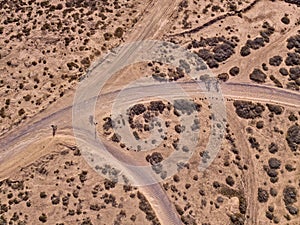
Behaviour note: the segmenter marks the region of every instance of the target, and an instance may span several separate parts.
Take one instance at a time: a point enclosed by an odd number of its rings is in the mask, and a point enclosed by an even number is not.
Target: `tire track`
[[[32,119],[32,124],[28,126],[24,125],[13,132],[10,132],[4,135],[0,139],[0,147],[2,145],[0,165],[3,164],[3,160],[8,160],[13,155],[24,150],[27,146],[51,135],[50,128],[51,123],[59,124],[61,132],[68,136],[72,137],[72,127],[69,125],[72,124],[72,105],[68,105],[68,106],[49,115],[45,112],[45,116],[38,120]],[[294,103],[294,107],[300,108],[300,93],[290,91],[273,87],[251,84],[224,83],[222,84],[224,96],[228,96],[231,98],[241,98],[245,97],[249,100],[254,99],[258,101],[265,101],[270,102],[276,96],[278,96],[277,103],[285,105],[292,99]],[[181,224],[178,220],[177,214],[171,202],[161,193],[165,193],[161,186],[158,184],[151,187],[146,187],[142,188],[151,201],[149,201],[161,222],[164,224]],[[251,193],[249,195],[253,200],[254,192],[252,186],[256,179],[250,174],[246,184]],[[103,94],[108,100],[112,101],[117,96],[120,90]],[[255,210],[255,205],[250,204],[249,209],[249,215],[256,220]],[[185,88],[193,91],[193,87],[194,83],[181,83]],[[132,90],[133,93],[137,93],[140,91],[144,91],[145,87],[140,88],[142,89]],[[151,89],[163,88],[163,82],[161,86],[151,87],[147,87]],[[126,102],[126,96],[123,97],[124,104],[130,105],[130,102]],[[250,159],[251,155],[245,153],[244,157]],[[176,222],[169,223],[167,222],[163,223],[163,221],[178,221]],[[253,96],[253,93],[261,93],[257,96]],[[116,154],[122,155],[120,152],[116,151]],[[249,196],[248,200],[249,204],[251,200]],[[241,136],[239,139],[243,140]],[[109,149],[112,147],[108,145]],[[170,92],[171,95],[175,94]]]
[[[187,31],[184,31],[180,33],[169,35],[169,37],[182,36],[183,36],[186,34],[193,34],[198,32],[205,28],[206,28],[216,23],[221,20],[225,19],[228,17],[236,16],[237,15],[241,13],[245,13],[253,8],[257,3],[261,1],[262,0],[255,0],[246,7],[240,10],[235,11],[226,13],[226,14],[221,15],[199,26],[195,28],[191,29]]]

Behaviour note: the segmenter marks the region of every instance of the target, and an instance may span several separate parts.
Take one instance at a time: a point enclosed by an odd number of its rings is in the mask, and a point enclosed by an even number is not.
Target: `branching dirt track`
[[[167,31],[167,23],[172,14],[179,2],[176,0],[155,0],[149,2],[147,7],[140,20],[126,38],[127,43],[149,39],[159,39],[160,35],[162,35],[162,29],[164,26],[163,32]],[[141,190],[148,199],[158,218],[162,224],[181,224],[181,221],[174,207],[170,202],[160,184],[154,184],[149,187],[142,187]],[[13,134],[6,135],[0,140],[2,148],[7,150],[1,158],[2,163],[6,158],[5,153],[14,154],[10,148],[9,152],[3,141],[8,143],[6,137],[19,137],[20,141],[22,138],[22,145],[18,147],[19,151],[27,145],[43,138],[42,131],[33,134],[32,131],[36,130],[40,123],[45,123],[44,118],[39,122],[33,122],[34,126],[30,128],[23,130],[23,134],[27,134],[28,140],[20,134],[18,135],[16,130]],[[70,114],[64,114],[72,108],[67,109],[57,110],[50,118],[56,117],[59,120],[52,120],[51,123],[60,124],[60,125],[67,121],[68,121],[68,127],[72,122],[64,119],[70,117]],[[126,50],[120,53],[124,58],[127,54],[131,54],[134,52],[126,52]],[[1,166],[1,170],[5,169],[5,167]],[[68,133],[72,136],[72,131]],[[15,152],[18,148],[13,148]],[[61,113],[68,116],[64,117]],[[72,130],[70,126],[68,130]],[[47,123],[46,127],[50,126]],[[57,117],[60,113],[61,115]]]
[[[34,117],[29,121],[21,125],[14,130],[2,135],[0,139],[1,153],[0,164],[1,162],[0,173],[2,179],[16,168],[23,166],[27,162],[24,157],[24,161],[19,160],[16,164],[12,165],[8,168],[5,164],[5,162],[16,156],[30,145],[44,139],[47,140],[51,134],[48,127],[52,124],[59,124],[59,134],[55,137],[55,141],[72,139],[72,104],[73,98],[72,93],[61,100],[45,111]],[[168,20],[178,5],[178,1],[169,0],[161,1],[150,1],[146,10],[140,20],[126,38],[126,42],[139,41],[149,39],[158,39],[167,31],[170,24]],[[272,102],[284,105],[288,105],[298,108],[300,107],[299,101],[300,97],[300,93],[272,87],[252,84],[229,83],[225,83],[220,86],[226,98],[253,100],[263,102]],[[164,191],[158,183],[153,185],[141,188],[147,198],[152,206],[162,224],[182,224],[176,211]],[[255,181],[255,177],[251,175],[247,177],[246,186],[249,190],[248,203],[248,213],[250,217],[249,224],[255,224],[257,220],[256,221],[255,204],[250,200],[254,198],[255,193],[252,186]],[[118,95],[119,91],[113,91],[115,92],[105,93],[104,97],[111,100]],[[183,83],[182,85],[192,90],[192,84],[188,83]],[[251,156],[248,152],[244,152],[244,157],[251,160]],[[123,57],[133,52],[123,52]],[[27,154],[27,160],[31,160],[31,155]],[[137,93],[144,90],[136,90],[133,92]],[[162,87],[152,87],[155,88],[164,88],[162,83]],[[125,95],[123,100],[127,103]],[[114,150],[111,146],[109,149]]]
[[[56,141],[60,140],[64,142],[72,137],[73,134],[71,125],[72,121],[71,115],[72,113],[72,101],[69,105],[49,115],[46,111],[33,118],[31,124],[25,124],[21,126],[13,132],[10,132],[1,137],[0,144],[2,147],[1,159],[0,163],[2,164],[15,154],[24,150],[28,146],[33,143],[39,142],[39,140],[47,140],[51,134],[50,129],[50,124],[59,124],[59,135],[55,137]],[[223,94],[226,98],[253,100],[261,102],[273,102],[283,105],[293,106],[300,109],[300,93],[290,91],[273,87],[269,87],[260,85],[229,83],[224,83],[221,87]],[[164,191],[158,183],[157,184],[142,188],[157,214],[162,224],[170,224],[181,223],[178,219],[177,215],[172,205],[166,196]],[[255,201],[251,201],[254,197],[254,192],[253,185],[255,182],[255,176],[250,172],[247,177],[246,185],[249,196],[248,197],[248,209],[251,221],[256,220],[255,207]],[[22,166],[24,162],[20,161],[14,165],[9,167],[1,166],[0,170],[0,174],[8,174],[15,169]],[[118,95],[119,91],[115,91],[113,92],[106,93],[101,96],[108,101],[112,101]],[[248,151],[242,151],[244,158],[249,159],[249,165],[251,168],[251,156]],[[193,83],[182,83],[183,87],[193,90]],[[145,90],[144,86],[141,90],[138,87],[130,92],[138,94],[138,93]],[[126,99],[131,96],[122,96],[123,103],[130,105],[131,103]],[[246,147],[242,137],[238,137],[241,141],[240,145]],[[108,150],[117,152],[119,151],[108,145]],[[163,82],[160,86],[148,87],[152,89],[159,88],[163,88]],[[119,156],[126,158],[121,151],[117,153],[121,155]],[[279,96],[274,102],[274,96]],[[234,120],[233,115],[228,119]],[[172,90],[165,90],[173,94]],[[134,160],[128,163],[135,164]],[[26,156],[30,159],[31,155]],[[252,221],[248,224],[253,224]],[[234,132],[237,134],[240,132]]]
[[[246,194],[247,204],[247,214],[250,218],[246,220],[246,223],[250,225],[254,224],[258,224],[257,221],[257,213],[258,203],[259,202],[255,201],[256,196],[256,192],[255,188],[257,187],[256,183],[255,172],[254,174],[255,168],[255,166],[253,160],[252,161],[251,150],[248,146],[246,140],[244,136],[243,130],[244,130],[237,117],[233,115],[229,114],[227,114],[227,119],[229,120],[230,124],[234,124],[234,126],[231,126],[231,131],[235,134],[237,143],[237,146],[241,149],[240,154],[241,152],[241,157],[245,159],[249,169],[248,169],[246,173],[243,173],[242,182],[245,186],[243,192],[244,190]]]

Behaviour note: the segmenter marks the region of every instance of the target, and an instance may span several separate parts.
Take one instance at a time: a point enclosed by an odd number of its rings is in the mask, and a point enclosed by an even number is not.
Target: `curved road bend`
[[[23,146],[26,146],[25,139],[32,139],[26,136],[32,136],[34,140],[39,139],[36,137],[41,137],[40,133],[45,133],[45,135],[49,135],[49,124],[59,124],[60,130],[69,129],[70,136],[72,133],[71,127],[72,123],[71,113],[72,113],[72,102],[69,102],[64,108],[60,109],[53,113],[49,114],[45,111],[40,114],[42,118],[36,119],[37,116],[32,117],[32,122],[28,125],[25,126],[21,124],[16,130],[8,132],[0,136],[0,142],[1,150],[0,154],[4,154],[5,150],[14,147],[15,149],[18,145]],[[297,92],[269,86],[247,83],[221,83],[221,90],[224,97],[228,99],[242,99],[252,101],[264,102],[278,104],[298,108],[300,108],[300,92]],[[152,91],[156,88],[164,88],[164,82],[158,85],[154,85],[138,87],[132,87],[126,91],[126,92],[132,96],[128,97],[124,96],[123,103],[129,106],[131,103],[125,98],[133,99],[132,95],[138,95],[139,92],[143,92],[148,89]],[[188,90],[188,93],[193,94],[200,94],[198,89],[194,92],[195,82],[187,82],[183,83],[177,82],[182,86],[184,90]],[[112,102],[121,90],[117,90],[115,91],[101,94],[101,99],[104,98],[111,102]],[[173,96],[174,95],[182,96],[181,94],[176,92],[172,89],[166,89],[166,92]],[[1,156],[0,163],[4,160]],[[167,88],[171,87],[168,84]],[[96,99],[99,96],[95,96]]]
[[[7,159],[11,156],[24,149],[31,143],[33,143],[43,138],[47,138],[50,134],[49,129],[50,124],[59,124],[60,131],[72,136],[72,119],[70,115],[72,114],[72,102],[66,107],[59,110],[52,114],[47,115],[46,111],[42,113],[46,114],[42,119],[36,120],[33,116],[32,123],[28,126],[20,126],[13,132],[9,132],[0,137],[1,155],[0,163]],[[238,84],[240,83],[222,83],[221,88],[224,97],[235,99],[243,99],[264,102],[271,102],[283,105],[292,106],[298,108],[300,107],[300,93],[284,89],[268,86],[246,83]],[[161,222],[162,221],[168,221],[175,218],[177,220],[175,216],[170,216],[170,212],[173,212],[173,206],[171,211],[169,211],[171,205],[170,201],[167,201],[164,192],[159,184],[145,187],[145,190],[152,202],[156,202],[153,206]],[[144,91],[147,89],[152,90],[156,88],[163,88],[164,82],[159,85],[144,87],[134,87],[128,90],[129,97],[124,96],[123,103],[129,105],[131,104],[125,98],[133,99],[131,95],[136,95],[140,91]],[[120,90],[103,94],[102,96],[111,101],[117,96]],[[189,89],[189,92],[193,93],[195,83],[189,82],[181,83],[181,84],[185,90]],[[169,219],[165,218],[163,219],[159,212],[165,212],[163,217],[167,216],[171,217]],[[171,95],[176,95],[171,90],[165,89]],[[199,93],[197,89],[195,94]],[[118,154],[123,154],[119,152]]]

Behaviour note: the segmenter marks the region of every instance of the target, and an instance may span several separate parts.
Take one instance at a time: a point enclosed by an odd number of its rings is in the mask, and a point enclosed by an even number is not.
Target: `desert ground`
[[[177,224],[196,225],[256,225],[275,224],[300,225],[300,90],[300,1],[296,0],[192,0],[145,0],[100,0],[18,0],[8,1],[0,0],[0,208],[0,224],[34,225],[38,224],[61,225],[75,224],[82,225],[136,224],[169,225]],[[110,68],[128,61],[141,51],[138,57],[150,55],[151,51],[141,50],[143,43],[151,40],[177,46],[201,60],[202,67],[195,73],[196,77],[190,75],[195,65],[187,60],[179,60],[179,65],[172,65],[155,60],[134,63],[123,67],[108,78],[109,70],[101,69],[101,65],[106,61]],[[92,82],[83,97],[92,95],[88,101],[76,102],[80,88],[92,78],[100,82]],[[99,166],[96,157],[90,157],[95,151],[95,156],[106,157],[113,161]],[[183,157],[169,166],[163,163],[178,153]],[[131,85],[136,81],[145,79],[151,82],[140,85]],[[92,96],[93,89],[98,87],[103,80],[103,87]],[[168,54],[163,48],[168,44],[162,44],[160,53]],[[198,84],[205,84],[207,89],[199,90]],[[137,43],[132,47],[117,49],[132,43]],[[156,129],[159,135],[154,139],[151,135]],[[93,106],[93,112],[87,112],[86,106]],[[138,168],[149,167],[149,174]],[[148,150],[143,149],[147,145],[156,146]],[[181,87],[181,91],[172,88],[177,85]],[[101,140],[101,148],[94,140]],[[113,117],[122,112],[124,117]],[[192,124],[187,125],[186,116]],[[149,97],[140,97],[149,92]],[[171,173],[172,166],[178,169]],[[121,130],[128,124],[126,132]],[[132,141],[126,141],[132,135]]]

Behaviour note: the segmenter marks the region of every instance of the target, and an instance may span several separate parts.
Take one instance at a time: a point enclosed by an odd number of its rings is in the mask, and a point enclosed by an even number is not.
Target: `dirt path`
[[[72,105],[60,109],[45,117],[40,118],[39,122],[35,122],[34,118],[33,118],[31,127],[23,127],[20,132],[10,132],[2,137],[0,141],[3,153],[0,158],[1,168],[0,173],[10,174],[6,171],[13,167],[20,166],[20,160],[24,163],[29,162],[28,154],[16,157],[15,160],[7,160],[19,151],[21,151],[30,145],[48,136],[48,127],[52,124],[58,124],[60,128],[60,132],[64,132],[67,135],[72,136],[72,131],[70,117]],[[167,29],[168,20],[177,6],[178,1],[174,0],[158,0],[154,1],[150,1],[146,10],[142,15],[139,21],[134,28],[125,39],[125,43],[127,43],[149,39],[158,39]],[[182,224],[180,219],[174,207],[169,200],[163,189],[158,183],[147,188],[143,187],[142,190],[149,201],[158,218],[162,224],[172,224],[176,225]],[[125,48],[124,52],[121,52],[121,56],[126,57],[127,54],[133,54],[133,52],[128,52]],[[12,144],[11,141],[15,143],[19,141],[19,146],[17,147]],[[56,142],[58,141],[58,137],[56,137]],[[13,149],[7,146],[11,145]],[[53,143],[52,139],[49,143]],[[42,155],[41,151],[39,154]]]
[[[1,160],[0,175],[2,178],[18,168],[42,155],[47,153],[42,150],[38,152],[32,152],[32,149],[38,149],[31,146],[41,146],[54,145],[53,139],[49,138],[51,134],[50,124],[59,124],[59,135],[55,138],[55,142],[65,142],[66,139],[72,139],[73,135],[72,125],[72,103],[69,105],[49,115],[46,111],[33,118],[31,125],[25,124],[14,131],[7,134],[0,138],[1,152]],[[293,106],[300,109],[300,93],[272,87],[250,84],[224,83],[222,86],[223,94],[226,98],[253,100],[261,102],[274,102],[283,105]],[[146,195],[150,200],[155,211],[160,215],[160,221],[168,221],[172,220],[176,221],[178,219],[172,205],[165,197],[164,192],[159,184],[151,186],[154,188],[145,187]],[[254,206],[251,202],[254,196],[253,184],[255,183],[255,178],[251,174],[247,178],[246,185],[249,189],[249,214],[255,221]],[[104,94],[104,100],[111,101],[117,96],[118,91]],[[137,96],[140,91],[145,91],[145,86],[141,89],[130,90]],[[247,151],[243,151],[244,158],[251,160],[251,156]],[[193,90],[193,84],[188,83],[184,85],[186,89]],[[124,104],[130,105],[126,98],[132,99],[131,96],[124,96],[123,100]],[[169,90],[165,90],[171,95],[177,94]],[[150,89],[159,88],[163,88],[163,82],[161,87],[147,87]],[[251,171],[251,161],[249,161],[249,171]],[[243,142],[243,136],[238,138]],[[244,147],[244,142],[240,144]],[[121,151],[119,156],[122,157]],[[164,208],[167,206],[172,208]],[[276,102],[274,99],[276,95]],[[157,212],[164,212],[163,214]],[[161,223],[168,224],[167,222]]]
[[[236,137],[235,139],[237,143],[236,143],[240,151],[241,156],[245,161],[249,169],[245,172],[243,172],[242,179],[242,181],[245,186],[243,191],[245,192],[247,201],[247,210],[246,215],[250,217],[248,218],[247,216],[246,223],[247,225],[257,224],[257,209],[258,207],[256,199],[256,187],[257,187],[255,174],[254,172],[256,169],[254,163],[252,159],[251,150],[249,148],[244,135],[244,128],[241,124],[238,118],[234,115],[228,114],[227,117],[230,122],[230,124],[234,124],[234,126],[230,126],[231,130],[235,135]]]
[[[30,150],[29,146],[37,145],[54,146],[54,139],[48,138],[51,134],[50,124],[57,124],[59,128],[59,134],[55,138],[55,142],[64,141],[68,139],[72,141],[73,134],[72,125],[72,111],[73,93],[71,93],[45,111],[34,117],[29,121],[21,125],[14,130],[7,133],[0,137],[1,155],[0,161],[1,165],[0,171],[0,175],[2,179],[15,169],[24,165],[37,157],[47,153],[44,151],[37,152],[33,155]],[[142,16],[141,19],[126,38],[126,42],[138,41],[148,39],[158,39],[167,31],[170,24],[168,20],[177,6],[178,1],[160,1],[158,0],[149,2],[149,6]],[[225,84],[221,87],[223,87],[224,96],[231,98],[236,98],[259,101],[272,102],[290,106],[299,107],[300,94],[298,93],[272,87],[267,87],[250,84]],[[164,191],[159,184],[141,188],[157,215],[162,224],[182,224],[173,206]],[[254,194],[250,183],[256,181],[254,177],[249,176],[246,187],[250,188],[250,195],[252,198]],[[118,93],[118,91],[111,93],[105,93],[106,100],[113,100]],[[254,209],[255,205],[249,204],[249,215],[255,219]],[[192,90],[192,84],[185,84],[188,89]],[[123,57],[133,52],[123,52]],[[133,93],[138,94],[138,92],[143,90],[133,90]],[[124,96],[124,103],[129,104],[126,100],[126,96]],[[246,159],[251,156],[245,155]],[[273,96],[277,96],[275,101]],[[154,87],[158,89],[163,87]]]

